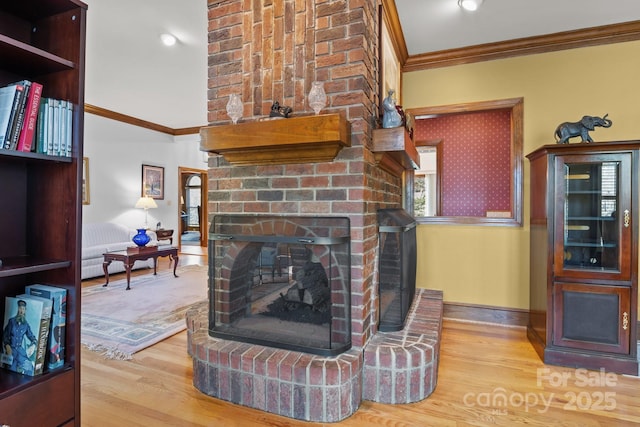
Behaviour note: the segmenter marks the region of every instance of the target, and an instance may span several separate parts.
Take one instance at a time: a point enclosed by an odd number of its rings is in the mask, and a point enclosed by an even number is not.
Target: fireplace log
[[[327,302],[330,300],[331,293],[328,287],[328,278],[321,263],[308,261],[297,271],[292,285],[285,294],[280,293],[281,298],[284,300],[286,310],[294,310],[303,304],[309,306],[315,311],[325,312],[328,306]]]
[[[311,306],[315,310],[323,312],[328,308],[326,303],[330,297],[330,291],[328,287],[323,284],[318,283],[318,284],[308,287],[304,289],[303,302]]]
[[[308,261],[304,264],[303,268],[297,271],[295,275],[295,279],[297,284],[300,289],[306,288],[320,284],[328,287],[328,279],[321,263]]]
[[[285,301],[301,303],[303,299],[303,295],[304,291],[299,289],[297,285],[293,285],[288,289],[287,294],[283,296],[285,300]]]
[[[285,308],[288,310],[293,310],[303,304],[310,306],[313,310],[322,312],[327,309],[327,303],[330,298],[330,289],[322,283],[316,283],[315,285],[300,289],[298,285],[294,283],[287,291],[286,294],[280,294],[285,303]]]

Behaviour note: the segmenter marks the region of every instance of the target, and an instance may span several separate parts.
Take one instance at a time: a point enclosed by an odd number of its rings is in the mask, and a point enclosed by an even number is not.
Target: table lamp
[[[158,207],[154,199],[148,196],[144,196],[140,198],[139,198],[135,205],[135,208],[140,208],[144,209],[145,213],[145,229],[149,228],[148,227],[148,209],[152,208],[156,208]]]

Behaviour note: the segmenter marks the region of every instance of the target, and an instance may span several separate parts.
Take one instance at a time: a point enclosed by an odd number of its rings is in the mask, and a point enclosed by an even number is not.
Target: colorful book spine
[[[19,95],[21,90],[25,89],[17,84],[11,84],[1,90],[6,93],[3,97],[0,125],[0,149],[9,149],[10,143],[11,132],[16,109],[19,101]]]
[[[60,156],[61,138],[61,127],[59,126],[61,114],[61,100],[53,99],[52,124],[53,148],[49,154]]]
[[[26,104],[25,119],[18,141],[17,150],[25,152],[32,151],[32,147],[35,136],[36,127],[40,106],[40,102],[43,88],[42,84],[32,81]]]
[[[54,115],[56,100],[49,97],[47,104],[46,125],[47,127],[45,132],[47,145],[46,146],[46,154],[51,155],[57,155],[54,151],[54,142],[55,138],[54,129],[54,125],[55,115]]]
[[[14,150],[16,149],[21,129],[22,129],[25,117],[25,108],[28,95],[31,86],[31,82],[27,80],[21,80],[23,81],[17,82],[18,86],[22,88],[22,90],[18,89],[18,99],[16,104],[14,116],[9,137],[9,149]]]
[[[65,155],[70,158],[72,154],[72,146],[73,124],[73,105],[71,101],[67,101],[66,110],[66,116],[65,131],[66,151]]]
[[[65,359],[66,312],[67,291],[63,288],[40,284],[33,284],[25,287],[26,293],[35,296],[51,300],[52,304],[52,310],[49,335],[48,338],[48,355],[46,365],[46,369],[49,371],[63,366]]]
[[[38,112],[38,118],[36,126],[36,152],[44,154],[46,153],[46,117],[48,98],[41,98],[39,111]]]
[[[4,141],[6,137],[6,129],[7,131],[14,95],[15,97],[15,91],[12,87],[7,86],[3,87],[0,87],[0,149],[4,147]]]

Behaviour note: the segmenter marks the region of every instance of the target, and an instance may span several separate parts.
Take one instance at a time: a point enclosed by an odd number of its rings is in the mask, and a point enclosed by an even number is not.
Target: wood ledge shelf
[[[401,127],[391,128],[374,129],[373,134],[373,147],[372,151],[377,165],[388,172],[397,176],[401,176],[405,170],[419,169],[420,165],[419,154],[406,128]]]
[[[236,165],[255,165],[324,162],[332,161],[343,147],[351,147],[351,131],[350,124],[344,113],[337,113],[248,122],[244,123],[204,127],[200,129],[201,141],[201,150],[222,155],[230,163]]]

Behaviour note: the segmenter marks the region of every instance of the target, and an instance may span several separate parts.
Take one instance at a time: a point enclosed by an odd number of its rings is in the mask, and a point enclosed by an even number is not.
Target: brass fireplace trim
[[[332,161],[343,147],[351,147],[351,131],[350,124],[344,113],[337,113],[240,123],[234,124],[203,127],[200,131],[201,139],[201,150],[222,155],[230,163],[236,165],[254,165],[323,162]]]

